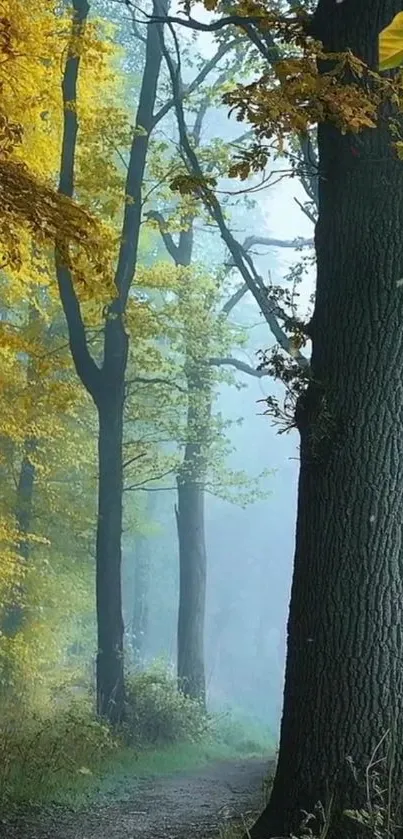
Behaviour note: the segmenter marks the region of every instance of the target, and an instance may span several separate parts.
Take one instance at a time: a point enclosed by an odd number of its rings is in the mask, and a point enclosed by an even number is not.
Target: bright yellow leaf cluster
[[[379,69],[381,72],[393,69],[403,64],[403,11],[395,16],[390,24],[380,33],[379,40]]]

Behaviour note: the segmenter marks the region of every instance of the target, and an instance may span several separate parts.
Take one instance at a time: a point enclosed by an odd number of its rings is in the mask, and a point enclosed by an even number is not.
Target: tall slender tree
[[[58,249],[56,253],[57,276],[60,295],[68,326],[71,352],[78,375],[95,402],[99,419],[99,480],[96,555],[96,584],[98,643],[97,666],[97,704],[99,713],[116,725],[123,719],[124,710],[123,627],[121,596],[121,546],[122,524],[123,462],[122,450],[125,380],[128,352],[128,337],[124,322],[129,293],[135,270],[141,222],[142,200],[142,186],[150,133],[152,129],[161,59],[160,28],[151,26],[147,35],[142,79],[125,189],[125,203],[119,252],[114,282],[116,292],[105,318],[102,366],[98,365],[89,350],[84,323],[71,273]],[[74,13],[72,35],[63,78],[64,128],[61,158],[59,192],[69,197],[73,196],[78,121],[77,116],[77,87],[80,59],[77,43],[84,35],[89,6],[86,0],[73,0]],[[166,13],[166,2],[155,0],[154,13]]]

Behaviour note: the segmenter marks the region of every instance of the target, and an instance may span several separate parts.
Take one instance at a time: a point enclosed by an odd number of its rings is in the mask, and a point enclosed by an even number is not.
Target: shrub
[[[198,742],[205,736],[210,727],[210,721],[200,703],[185,696],[178,688],[173,674],[159,665],[155,665],[147,671],[130,673],[127,680],[127,717],[125,731],[129,744],[141,747],[172,744],[183,741]]]
[[[233,750],[234,754],[249,756],[253,754],[257,755],[274,753],[276,745],[274,736],[271,734],[270,730],[257,720],[251,717],[233,709],[226,709],[221,714],[217,714],[214,721],[214,732],[215,740]]]
[[[68,709],[44,716],[34,715],[21,718],[20,714],[9,711],[5,712],[0,722],[0,807],[16,803],[38,803],[52,797],[57,791],[58,787],[67,785],[81,775],[92,775],[91,770],[99,760],[114,749],[116,744],[108,727],[93,716],[90,704],[80,700],[72,704]]]

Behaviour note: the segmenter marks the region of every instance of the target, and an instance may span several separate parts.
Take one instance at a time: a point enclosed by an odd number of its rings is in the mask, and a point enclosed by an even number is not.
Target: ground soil
[[[219,762],[190,771],[151,778],[136,779],[132,791],[124,802],[103,801],[98,805],[93,805],[84,812],[57,812],[28,823],[26,817],[19,823],[2,827],[5,832],[0,832],[2,839],[201,839],[218,836],[229,823],[244,820],[248,823],[263,807],[263,782],[270,768],[269,762],[261,760],[230,761]]]

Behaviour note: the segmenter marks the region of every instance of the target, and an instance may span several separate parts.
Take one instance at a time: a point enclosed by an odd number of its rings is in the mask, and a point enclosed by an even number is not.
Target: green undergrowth
[[[21,705],[4,706],[0,724],[0,810],[6,813],[27,808],[64,807],[78,809],[95,799],[123,800],[133,793],[136,782],[143,778],[189,770],[212,762],[271,755],[274,751],[274,745],[266,731],[255,722],[230,712],[207,716],[199,704],[190,700],[177,690],[175,679],[170,673],[156,667],[146,672],[130,676],[128,680],[126,724],[118,733],[112,733],[108,726],[95,718],[91,696],[84,695],[35,713]]]

